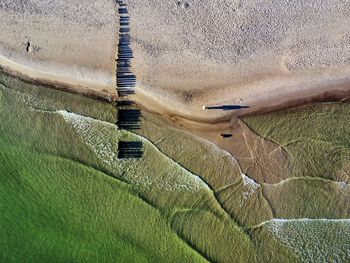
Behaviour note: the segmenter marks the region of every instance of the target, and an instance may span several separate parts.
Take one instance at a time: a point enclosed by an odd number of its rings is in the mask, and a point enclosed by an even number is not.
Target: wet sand
[[[115,93],[115,88],[111,89],[111,86],[102,86],[87,82],[83,81],[79,81],[72,79],[70,80],[65,77],[64,78],[51,74],[44,74],[31,69],[24,69],[24,67],[20,65],[15,67],[8,66],[8,63],[0,63],[0,70],[15,77],[17,77],[26,82],[32,84],[41,85],[46,87],[78,94],[104,101],[111,102],[116,100],[117,96]]]
[[[306,88],[302,87],[304,86],[281,90],[271,90],[271,93],[260,96],[251,95],[245,99],[246,103],[242,104],[250,107],[248,108],[224,111],[222,110],[203,110],[202,105],[232,105],[227,102],[228,98],[227,94],[222,94],[222,101],[216,99],[206,98],[207,104],[202,104],[198,101],[191,104],[176,100],[176,97],[162,98],[157,97],[157,94],[149,93],[144,89],[140,87],[136,88],[136,94],[132,96],[133,100],[150,111],[166,115],[173,119],[181,120],[189,125],[189,121],[199,122],[211,124],[218,124],[228,122],[233,118],[263,113],[316,103],[338,101],[350,101],[350,78],[346,78],[334,81],[329,81],[322,83],[314,87]],[[219,92],[215,95],[220,97]],[[236,105],[243,105],[241,104],[233,104]]]

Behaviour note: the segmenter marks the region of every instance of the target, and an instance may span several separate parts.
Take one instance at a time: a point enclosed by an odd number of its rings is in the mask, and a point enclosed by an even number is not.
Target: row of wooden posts
[[[127,7],[124,0],[118,0],[119,26],[119,34],[118,53],[116,61],[116,83],[118,95],[119,98],[117,104],[118,109],[117,114],[117,125],[119,130],[128,130],[130,131],[140,129],[141,115],[141,111],[135,106],[133,101],[128,98],[135,93],[134,88],[136,85],[136,77],[131,70],[131,60],[133,57],[133,53],[130,44],[131,44],[130,37],[130,19]],[[143,145],[141,141],[119,141],[118,146],[118,158],[123,159],[137,159],[142,157],[143,153]]]

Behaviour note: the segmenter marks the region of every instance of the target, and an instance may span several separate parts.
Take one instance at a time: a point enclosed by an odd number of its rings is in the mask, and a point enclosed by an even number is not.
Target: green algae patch
[[[350,103],[329,103],[327,104],[320,104],[253,116],[245,117],[244,120],[252,129],[260,135],[277,143],[286,149],[293,159],[292,164],[293,165],[291,177],[319,177],[339,181],[343,181],[345,176],[338,173],[348,161],[350,158]]]
[[[5,106],[4,97],[4,92],[3,94],[4,85],[3,87],[0,83],[0,112],[2,111]]]
[[[0,258],[2,262],[110,262],[114,261],[123,262],[137,262],[164,261],[175,262],[179,259],[191,262],[206,262],[203,258],[180,239],[170,228],[159,212],[135,196],[129,186],[117,181],[98,171],[74,161],[55,156],[45,155],[7,146],[7,152],[0,154],[1,181],[0,185],[2,218],[0,222],[1,244]]]

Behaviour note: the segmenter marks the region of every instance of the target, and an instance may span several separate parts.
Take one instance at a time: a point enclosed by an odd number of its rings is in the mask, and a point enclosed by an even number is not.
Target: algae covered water
[[[201,232],[201,228],[181,232],[178,228],[184,228],[211,217],[221,228],[225,225],[228,244],[238,243],[239,238],[252,252],[239,257],[256,258],[252,246],[244,233],[229,219],[216,202],[213,194],[204,181],[163,154],[144,138],[126,131],[119,131],[114,123],[116,114],[113,105],[71,94],[25,83],[2,74],[0,111],[1,133],[0,139],[1,205],[3,212],[1,222],[1,261],[10,262],[28,261],[43,262],[51,261],[64,262],[130,261],[139,262],[162,261],[175,262],[179,260],[189,262],[207,261],[209,257],[218,257],[221,247],[213,248],[211,253],[205,252],[205,240],[210,231],[214,234],[213,225],[208,233],[198,233],[191,238],[191,231]],[[140,160],[118,160],[116,153],[119,139],[143,141],[145,156]]]
[[[118,137],[127,135],[119,134],[112,123],[115,122],[115,110],[112,105],[66,93],[33,86],[2,75],[3,80],[0,89],[0,188],[0,205],[2,213],[0,223],[1,240],[0,262],[84,262],[129,261],[140,262],[157,261],[165,257],[173,261],[177,258],[192,261],[204,261],[202,257],[173,232],[158,210],[143,201],[138,195],[138,191],[129,184],[115,178],[122,175],[125,171],[116,169],[118,164],[113,155]],[[156,245],[157,253],[153,252]]]
[[[2,73],[0,79],[0,262],[7,262],[233,262],[325,262],[332,259],[345,263],[349,257],[349,223],[345,208],[349,191],[348,185],[315,176],[291,180],[282,184],[270,185],[256,183],[241,172],[239,165],[233,157],[213,144],[176,128],[151,114],[145,112],[142,122],[142,127],[137,133],[118,130],[116,108],[111,104],[72,94],[26,83]],[[142,142],[144,155],[139,159],[119,160],[117,153],[119,140]],[[271,132],[271,127],[259,121],[271,118],[271,123],[281,123],[278,115],[261,116],[245,120],[259,132],[277,141],[281,140],[277,131]],[[313,206],[308,208],[291,195],[298,189],[298,197],[309,193],[308,199]],[[347,105],[334,106],[343,112],[342,119],[336,120],[327,115],[337,126],[346,118]],[[334,200],[328,203],[339,208],[331,213],[322,204],[325,200]],[[347,147],[347,135],[341,139],[343,149]],[[326,215],[333,216],[333,220],[317,219]],[[298,148],[291,148],[290,152],[294,155]],[[313,219],[301,219],[309,214]],[[288,219],[281,220],[278,213]],[[284,209],[287,203],[292,209]],[[293,141],[292,131],[288,138]],[[307,171],[316,171],[314,166]]]

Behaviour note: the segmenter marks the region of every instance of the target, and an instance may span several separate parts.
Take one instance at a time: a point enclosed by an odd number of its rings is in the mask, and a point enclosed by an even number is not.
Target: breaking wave
[[[155,146],[146,139],[140,136],[131,133],[127,131],[118,130],[117,126],[110,123],[83,116],[65,111],[57,111],[56,113],[61,115],[64,119],[79,135],[83,140],[103,162],[108,170],[112,172],[116,177],[121,178],[135,185],[140,185],[144,187],[157,187],[166,190],[185,190],[190,191],[209,190],[209,187],[197,176],[186,170],[178,164],[158,150]],[[144,156],[140,159],[136,159],[124,160],[118,159],[118,141],[122,139],[125,140],[142,141],[144,144]]]

